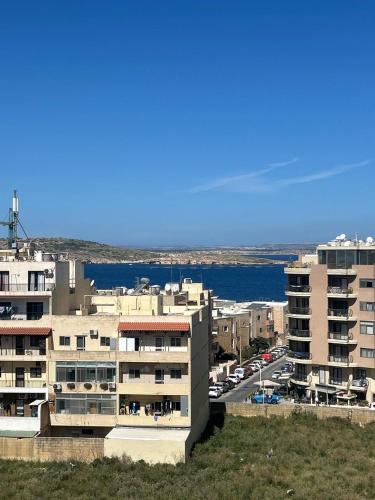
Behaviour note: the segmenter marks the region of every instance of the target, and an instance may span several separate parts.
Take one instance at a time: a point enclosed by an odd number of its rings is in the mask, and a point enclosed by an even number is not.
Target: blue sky
[[[375,4],[372,0],[258,1],[185,0],[173,1],[37,1],[2,2],[0,8],[0,161],[2,176],[0,183],[0,215],[5,218],[14,186],[21,194],[22,222],[31,235],[59,235],[128,245],[240,245],[273,242],[322,241],[342,233],[374,234],[375,103],[374,34]]]

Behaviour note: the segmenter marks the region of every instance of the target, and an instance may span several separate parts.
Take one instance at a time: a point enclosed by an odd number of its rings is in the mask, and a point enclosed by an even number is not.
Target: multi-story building
[[[154,462],[161,461],[174,462],[185,459],[191,448],[206,426],[209,410],[208,393],[211,304],[210,292],[188,278],[179,284],[167,284],[163,290],[160,286],[152,286],[144,278],[135,289],[95,290],[89,280],[84,280],[83,265],[64,256],[46,253],[26,243],[21,249],[18,240],[11,235],[8,249],[0,252],[0,425],[0,432],[19,437],[38,435],[66,437],[105,437],[105,455],[122,456]]]
[[[285,269],[288,279],[287,293],[289,304],[288,316],[289,320],[288,338],[290,351],[289,358],[295,362],[295,372],[291,380],[297,391],[310,397],[312,401],[316,399],[330,401],[334,398],[342,401],[361,400],[374,401],[375,389],[375,244],[371,237],[364,241],[349,241],[344,234],[327,244],[317,246],[317,254],[305,256]]]

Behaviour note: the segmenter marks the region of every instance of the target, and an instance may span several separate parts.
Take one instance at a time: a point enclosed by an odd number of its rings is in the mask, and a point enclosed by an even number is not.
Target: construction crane
[[[14,190],[12,202],[12,208],[9,209],[9,221],[0,221],[0,225],[4,226],[8,226],[8,235],[7,244],[9,249],[17,250],[17,228],[19,220],[18,219],[19,210],[18,201],[17,191]]]

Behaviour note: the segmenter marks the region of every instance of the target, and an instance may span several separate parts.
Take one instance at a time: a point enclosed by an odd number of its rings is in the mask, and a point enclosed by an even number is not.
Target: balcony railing
[[[291,268],[310,268],[311,266],[311,264],[309,263],[303,263],[299,261],[296,261],[292,262],[286,267]]]
[[[328,334],[328,338],[332,340],[347,341],[354,339],[352,333],[347,333],[333,332],[329,332]]]
[[[336,379],[332,378],[329,380],[329,384],[331,385],[340,386],[345,386],[347,385],[347,381],[343,381],[342,379]]]
[[[286,287],[286,291],[289,292],[303,293],[307,293],[311,292],[311,286],[307,285],[289,285]]]
[[[345,287],[345,288],[338,286],[328,286],[327,289],[327,293],[332,294],[348,295],[353,293],[353,289],[350,287]]]
[[[306,382],[308,381],[307,374],[302,374],[294,373],[291,378],[294,380],[301,382]]]
[[[310,315],[311,313],[311,309],[307,307],[289,307],[289,311],[288,309],[289,314],[304,315]]]
[[[310,352],[292,351],[288,351],[287,356],[292,358],[304,360],[310,360],[312,359],[312,355]]]
[[[45,283],[36,284],[22,283],[12,283],[6,284],[2,283],[0,286],[0,292],[40,292],[53,291],[55,288],[55,284]]]
[[[290,328],[288,334],[292,336],[298,337],[305,338],[311,337],[311,331],[309,330],[291,329]]]
[[[20,355],[25,356],[30,356],[30,358],[35,357],[41,356],[45,356],[46,354],[46,349],[45,347],[43,348],[13,348],[15,349],[9,348],[0,348],[0,356],[12,356],[12,355],[16,356]]]
[[[21,380],[0,380],[0,387],[7,388],[43,388],[47,387],[47,383],[45,381],[41,380],[37,381]]]
[[[328,355],[328,361],[331,362],[344,364],[348,365],[353,362],[353,358],[351,355],[345,356],[347,355]]]
[[[348,318],[354,315],[352,309],[333,309],[329,308],[327,312],[328,314],[328,316],[335,317],[339,317]]]

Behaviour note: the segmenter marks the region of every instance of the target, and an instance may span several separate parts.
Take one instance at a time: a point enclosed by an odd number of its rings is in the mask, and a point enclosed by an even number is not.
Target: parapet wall
[[[336,417],[346,419],[358,424],[364,425],[375,421],[375,411],[367,409],[362,409],[347,407],[335,407],[289,404],[291,405],[262,405],[243,403],[235,403],[227,402],[222,410],[229,414],[236,416],[254,417],[261,416],[267,417],[278,416],[286,418],[292,414],[299,413],[304,414],[313,414],[319,419],[324,419]],[[211,405],[213,413],[219,411],[219,407],[215,408],[216,402]]]
[[[0,437],[0,459],[14,459],[44,461],[55,461],[74,460],[86,462],[90,462],[98,458],[104,458],[104,439],[100,438],[58,438],[50,437],[20,438]]]

